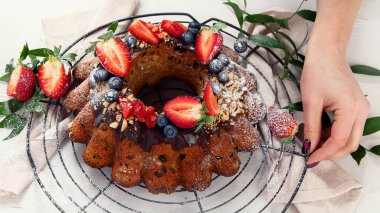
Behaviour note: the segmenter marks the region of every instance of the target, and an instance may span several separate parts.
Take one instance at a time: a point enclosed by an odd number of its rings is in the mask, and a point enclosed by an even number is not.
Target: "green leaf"
[[[28,67],[32,70],[34,71],[37,66],[38,65],[40,61],[38,60],[36,56],[30,55],[29,56],[30,60],[31,60],[29,64],[28,62]]]
[[[303,109],[302,102],[295,102],[297,103],[293,103],[284,107],[281,108],[285,109],[288,109],[298,111],[303,111]]]
[[[45,114],[46,113],[45,109],[42,108],[40,104],[40,100],[44,98],[44,96],[42,92],[38,89],[37,89],[32,97],[27,103],[25,108],[27,112],[40,112]]]
[[[215,121],[215,117],[211,116],[207,116],[202,120],[207,123],[211,123]]]
[[[16,114],[12,113],[13,114],[9,114],[5,116],[3,120],[1,120],[0,124],[0,128],[4,128],[13,126],[14,125],[15,125],[17,118],[20,115]]]
[[[91,43],[89,47],[87,49],[86,47],[85,53],[88,54],[95,51],[95,43]]]
[[[211,28],[211,29],[213,32],[214,33],[220,32],[218,31],[220,30],[227,27],[227,26],[226,24],[222,22],[217,22],[219,23],[214,23],[212,27]]]
[[[54,55],[54,52],[51,50],[47,48],[37,48],[39,49],[34,49],[29,51],[29,55],[33,56],[42,57],[48,57]]]
[[[364,147],[360,145],[359,146],[359,147],[355,152],[351,153],[351,155],[355,161],[356,161],[359,166],[362,159],[366,155],[366,151]]]
[[[196,130],[195,128],[195,132],[197,132],[203,127],[204,123],[205,122],[199,122],[197,125]]]
[[[7,115],[13,113],[17,111],[23,106],[23,102],[21,102],[16,99],[12,99],[2,102],[0,102],[0,115]]]
[[[254,34],[256,35],[250,35],[248,39],[252,41],[259,46],[264,47],[274,48],[278,48],[283,49],[283,45],[278,41],[275,39],[268,36],[259,34]]]
[[[380,145],[375,145],[377,146],[372,147],[369,151],[375,154],[380,156]]]
[[[20,63],[28,56],[29,50],[27,42],[23,47],[23,48],[20,54],[19,61]]]
[[[371,117],[373,118],[369,118],[366,120],[363,132],[363,136],[369,135],[374,133],[378,131],[380,131],[380,117]]]
[[[112,31],[114,33],[116,30],[118,26],[118,22],[114,22],[108,27],[107,31]]]
[[[278,32],[276,33],[280,35],[289,42],[293,48],[293,50],[297,52],[298,50],[298,49],[295,43],[289,36],[284,33],[280,31],[276,31]]]
[[[380,76],[380,70],[377,69],[369,66],[363,65],[355,65],[351,66],[352,73],[353,72],[358,74],[362,74],[376,76]]]
[[[19,134],[24,128],[26,124],[26,119],[23,117],[19,115],[15,114],[16,115],[17,115],[12,126],[13,126],[13,128],[10,134],[11,135],[9,135],[3,140],[7,140],[12,138]]]
[[[289,144],[291,143],[294,137],[295,136],[288,136],[290,137],[282,138],[281,141],[282,143]]]
[[[71,62],[75,62],[77,54],[73,53],[69,53],[65,54],[62,58],[64,60]]]
[[[288,60],[288,63],[298,67],[302,69],[304,65],[304,63],[305,62],[301,61],[295,59],[292,59]]]
[[[301,10],[297,12],[298,15],[306,20],[314,22],[316,18],[316,11],[308,10]]]
[[[233,10],[235,14],[235,16],[236,16],[240,26],[241,29],[244,21],[243,12],[237,4],[229,1],[227,2],[225,2],[223,3],[231,7]]]
[[[244,20],[251,23],[258,23],[262,24],[269,23],[276,23],[280,26],[284,28],[289,29],[288,20],[289,19],[279,19],[269,15],[265,14],[252,14],[245,17]]]
[[[0,81],[7,82],[9,81],[11,74],[14,69],[13,62],[14,64],[14,59],[11,59],[9,63],[7,65],[6,63],[5,71],[5,75],[4,75],[0,77]]]
[[[58,57],[61,50],[61,44],[60,46],[56,47],[58,46],[54,46],[54,52],[53,50],[54,56],[57,56]]]
[[[96,38],[103,40],[108,40],[114,38],[114,35],[112,31],[108,31],[102,35]]]

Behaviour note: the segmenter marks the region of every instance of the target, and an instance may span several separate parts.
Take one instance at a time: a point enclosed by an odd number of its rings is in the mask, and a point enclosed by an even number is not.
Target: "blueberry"
[[[168,124],[168,120],[165,116],[165,115],[160,114],[157,119],[156,122],[157,126],[160,127],[164,127]]]
[[[123,42],[130,48],[134,48],[136,46],[137,40],[135,36],[131,35],[127,35],[124,39]]]
[[[118,92],[116,90],[112,89],[108,89],[105,94],[105,99],[106,101],[111,103],[117,100],[118,98]]]
[[[88,83],[89,81],[89,85],[91,89],[95,89],[96,85],[97,86],[94,76],[95,70],[98,68],[93,69],[90,73]]]
[[[211,82],[211,87],[215,95],[218,96],[222,91],[222,90],[221,86],[217,83],[213,82]]]
[[[223,71],[218,74],[218,78],[219,82],[224,84],[225,83],[229,82],[230,79],[229,78],[228,74],[225,72]]]
[[[246,51],[248,46],[247,42],[243,40],[236,40],[234,43],[234,50],[239,53],[242,53]]]
[[[117,77],[111,77],[108,82],[108,84],[111,89],[116,89],[114,90],[120,91],[122,89],[123,85],[123,80],[121,78]]]
[[[197,35],[199,31],[198,29],[189,27],[188,30],[188,32],[191,32],[193,36],[197,36]]]
[[[177,136],[178,130],[175,126],[168,124],[170,125],[166,125],[164,128],[164,135],[168,138],[175,138],[176,134]]]
[[[106,81],[109,77],[109,72],[106,70],[101,68],[97,68],[94,73],[94,76],[93,74],[96,83],[103,81]]]
[[[190,22],[188,27],[190,28],[194,28],[198,30],[200,30],[201,26],[198,22],[192,21],[194,22]]]
[[[91,98],[90,103],[90,105],[95,109],[99,109],[103,106],[102,101],[102,97],[98,92],[97,94],[93,94],[95,95]]]
[[[218,73],[223,70],[223,66],[224,67],[221,61],[217,59],[214,59],[210,62],[209,67],[209,72],[214,73]]]
[[[225,54],[221,53],[219,54],[217,59],[221,61],[224,66],[227,66],[230,62],[229,58]]]
[[[188,31],[185,31],[187,32],[183,33],[181,37],[183,42],[186,44],[192,44],[194,41],[194,37],[192,33]]]

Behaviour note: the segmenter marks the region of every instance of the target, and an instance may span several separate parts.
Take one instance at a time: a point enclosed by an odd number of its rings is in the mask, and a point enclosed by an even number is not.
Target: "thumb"
[[[323,107],[322,103],[320,104],[317,103],[303,102],[304,120],[304,139],[306,140],[310,140],[311,144],[310,151],[310,153],[314,151],[317,147],[319,143],[321,135],[321,119]]]

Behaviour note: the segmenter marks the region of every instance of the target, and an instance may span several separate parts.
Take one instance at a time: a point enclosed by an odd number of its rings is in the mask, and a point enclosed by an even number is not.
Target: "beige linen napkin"
[[[88,31],[96,27],[110,22],[116,20],[131,16],[137,4],[137,0],[104,0],[102,4],[96,10],[79,13],[63,17],[42,20],[43,29],[45,34],[46,42],[47,46],[51,48],[55,45],[60,45],[64,48],[78,38]],[[19,135],[12,139],[5,141],[1,141],[0,146],[0,197],[15,194],[19,194],[34,178],[26,151],[26,138],[27,132],[25,128]],[[52,106],[49,110],[49,114],[46,127],[46,135],[45,133],[47,155],[50,157],[57,150],[57,140],[55,124],[56,123],[58,107]],[[41,153],[40,155],[36,154],[33,155],[37,170],[38,172],[45,166],[46,162],[44,152],[41,148],[42,139],[42,135],[40,131],[33,131],[30,137],[30,148],[35,153]],[[58,143],[60,144],[66,137],[65,129],[68,123],[72,120],[72,116],[66,117],[59,124],[59,128]],[[43,115],[34,116],[33,123],[33,129],[43,129]],[[9,134],[9,130],[5,129],[0,129],[0,139],[4,138]],[[8,99],[5,93],[0,93],[0,102]],[[0,91],[6,91],[6,84],[0,84]],[[83,46],[88,45],[88,40],[82,42]]]
[[[324,161],[317,166],[308,170],[303,182],[292,204],[294,208],[289,209],[301,212],[343,212],[345,213],[354,211],[363,193],[363,187],[340,167],[332,161]],[[303,158],[295,157],[293,163],[289,176],[282,189],[273,202],[280,203],[287,203],[297,184],[304,166]],[[268,198],[273,197],[276,193],[287,172],[289,166],[290,156],[285,154],[281,157],[272,151],[272,157],[276,159],[282,158],[277,168],[275,168],[275,162],[270,170],[276,172],[268,186],[267,194]],[[312,23],[308,22],[297,16],[295,16],[289,23],[291,30],[286,32],[295,42],[297,46],[301,45],[303,41],[307,41],[306,31],[312,27]],[[274,77],[271,68],[263,63],[259,68],[269,81],[271,86],[275,89],[277,97],[281,106],[285,106],[289,104],[288,99],[278,79]],[[265,84],[261,76],[257,75],[259,85],[259,90],[268,105],[275,105],[274,98],[269,86]],[[290,95],[291,102],[299,102],[301,98],[298,88],[292,82],[284,80],[284,83]],[[283,68],[270,56],[266,52],[262,52],[270,62],[275,71],[281,75]],[[276,12],[268,11],[267,14],[275,15],[279,18],[291,17],[292,12]],[[248,30],[253,34],[260,33],[265,33],[264,29],[257,26],[251,25]],[[296,113],[295,117],[298,123],[303,123],[303,118],[302,113]],[[298,79],[301,73],[294,67],[290,68]],[[260,64],[261,59],[254,54],[251,59]],[[281,143],[274,138],[274,147],[281,147]],[[302,142],[297,140],[297,151],[302,146]],[[281,51],[275,51],[280,57],[284,57]],[[267,128],[265,124],[260,124],[264,129]],[[305,49],[307,45],[304,44],[301,50]]]

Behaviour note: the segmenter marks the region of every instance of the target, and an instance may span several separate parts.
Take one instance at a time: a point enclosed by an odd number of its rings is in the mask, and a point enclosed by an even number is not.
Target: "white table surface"
[[[0,12],[0,69],[4,69],[5,65],[13,57],[18,56],[23,44],[27,41],[30,47],[44,47],[44,38],[41,25],[41,19],[69,14],[97,7],[102,0],[67,0],[63,1],[55,0],[13,0],[11,1],[1,1]],[[359,16],[356,22],[348,53],[348,60],[350,64],[364,64],[380,68],[379,52],[380,48],[380,14],[380,0],[363,0]],[[335,161],[365,187],[365,194],[358,207],[356,212],[378,212],[380,208],[379,198],[380,194],[380,158],[369,153],[362,161],[361,165],[357,166],[350,156],[341,157]],[[218,0],[189,0],[185,1],[171,0],[141,0],[136,14],[173,11],[188,12],[201,21],[211,17],[216,17],[236,23],[234,16],[231,11]],[[0,212],[55,212],[55,208],[42,192],[35,180],[21,195],[5,199],[0,199]],[[380,116],[380,99],[376,91],[380,91],[380,77],[356,76],[361,83],[361,87],[372,103],[372,110],[369,116]],[[301,0],[256,0],[248,2],[248,11],[255,12],[272,9],[287,10],[295,10]],[[362,146],[369,147],[380,144],[380,133],[363,138]],[[303,8],[315,9],[315,1],[309,0]]]

